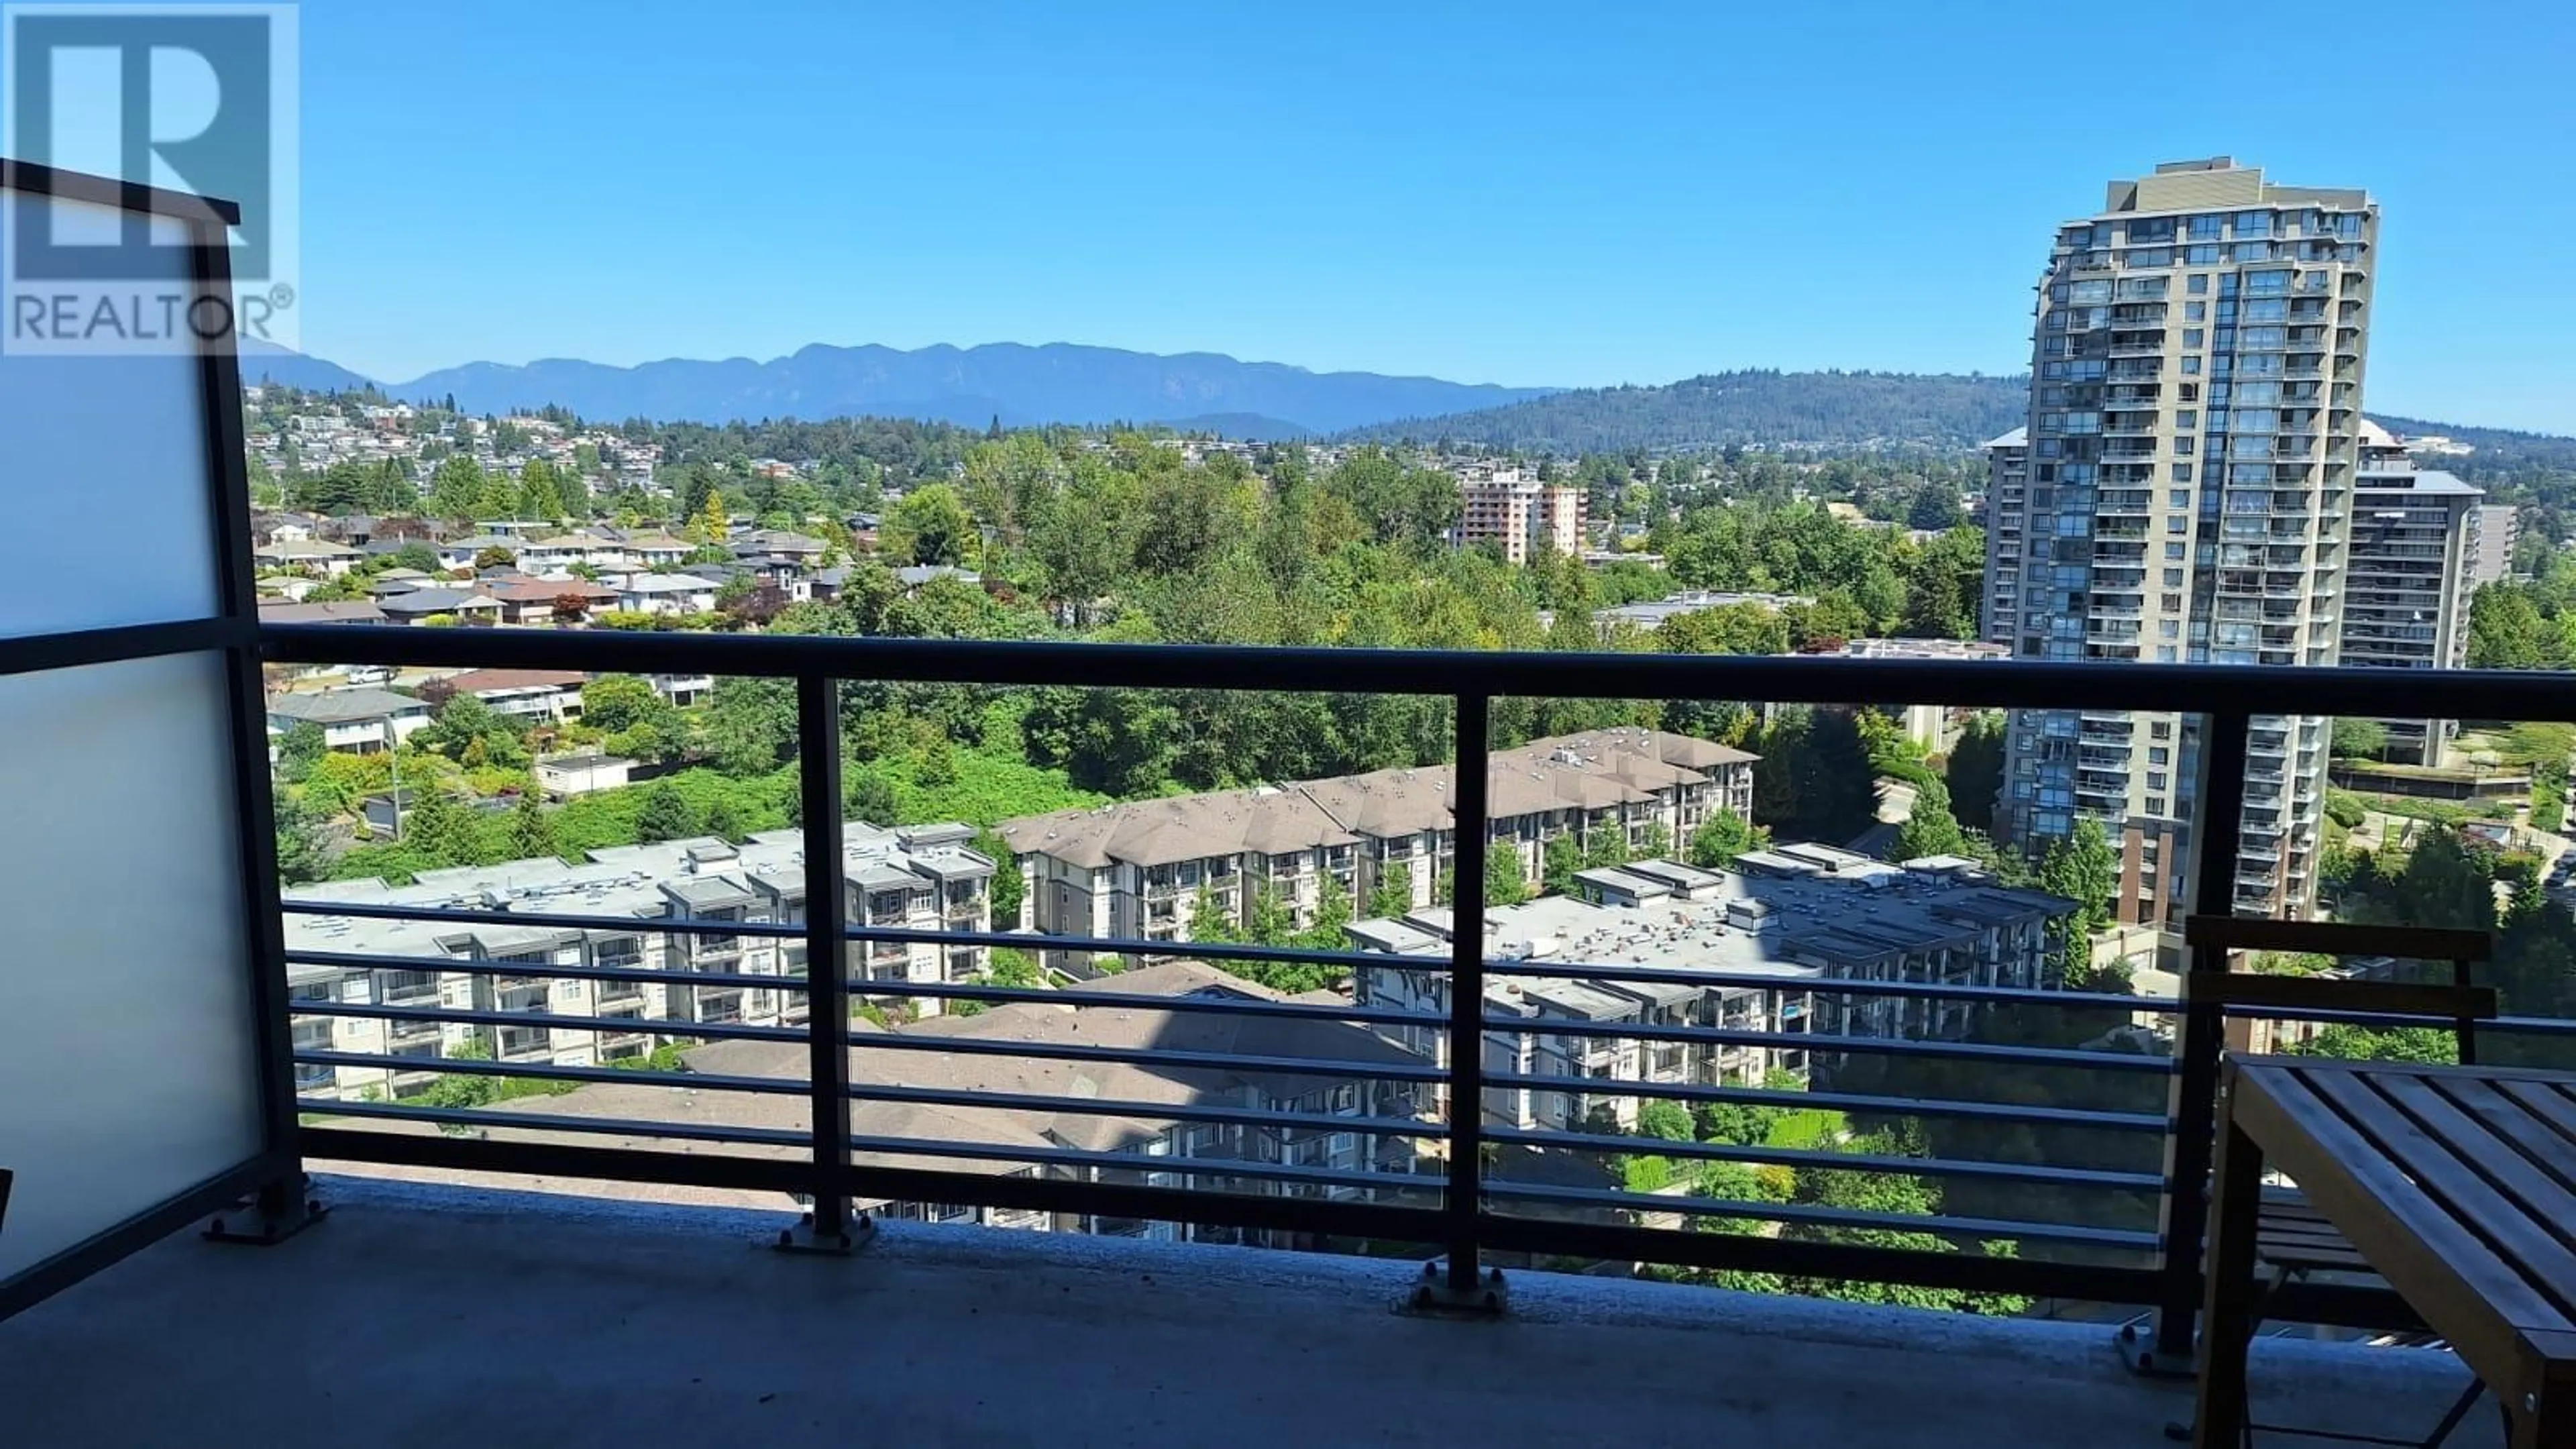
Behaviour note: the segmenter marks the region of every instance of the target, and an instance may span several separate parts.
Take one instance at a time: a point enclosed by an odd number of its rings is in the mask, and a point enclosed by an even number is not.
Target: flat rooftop
[[[852,1445],[1725,1444],[2153,1449],[2190,1409],[2189,1385],[2135,1378],[2118,1365],[2106,1324],[1985,1319],[1541,1272],[1514,1275],[1512,1314],[1502,1322],[1433,1321],[1391,1311],[1414,1269],[1408,1262],[896,1223],[848,1260],[757,1251],[789,1215],[322,1177],[329,1220],[276,1249],[216,1247],[183,1233],[0,1327],[0,1389],[12,1447],[260,1445],[265,1449],[340,1449],[353,1442],[533,1449],[581,1443],[839,1449]],[[2254,1360],[2257,1417],[2360,1432],[2422,1432],[2467,1380],[2454,1359],[2436,1352],[2267,1339]],[[2450,1442],[2471,1449],[2499,1444],[2496,1413],[2481,1408]]]

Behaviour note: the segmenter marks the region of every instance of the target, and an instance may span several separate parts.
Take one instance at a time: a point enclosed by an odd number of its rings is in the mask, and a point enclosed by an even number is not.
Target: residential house
[[[538,760],[533,769],[539,788],[548,796],[559,799],[606,789],[620,788],[629,784],[635,760],[594,752]]]
[[[426,689],[445,696],[472,695],[497,713],[524,727],[535,724],[558,724],[581,717],[581,689],[589,676],[584,672],[530,669],[479,669],[437,679]]]
[[[692,574],[635,573],[621,576],[614,581],[618,607],[624,611],[654,614],[671,614],[705,612],[714,609],[718,583]]]
[[[275,542],[256,548],[253,552],[259,567],[304,570],[330,577],[343,576],[365,556],[362,550],[346,545],[306,537]]]
[[[578,603],[580,616],[618,607],[619,591],[606,585],[574,577],[550,579],[519,579],[486,587],[484,591],[501,605],[500,622],[513,625],[544,626],[566,622],[562,611],[568,603]]]
[[[386,617],[382,609],[373,601],[331,601],[319,602],[262,603],[259,607],[259,619],[264,624],[383,624]]]
[[[476,589],[429,586],[379,597],[377,606],[391,623],[417,624],[434,617],[448,617],[460,624],[484,625],[499,624],[504,609],[499,601]]]
[[[267,702],[268,726],[282,734],[303,722],[319,726],[329,749],[364,754],[388,750],[431,721],[431,707],[420,699],[376,688],[357,688],[273,694]]]
[[[477,558],[488,550],[498,550],[508,553],[515,560],[524,540],[501,533],[485,531],[432,545],[442,568],[452,570],[475,568]]]

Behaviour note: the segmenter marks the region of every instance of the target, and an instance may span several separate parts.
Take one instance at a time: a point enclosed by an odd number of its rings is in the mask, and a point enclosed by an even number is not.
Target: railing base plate
[[[310,1179],[299,1177],[294,1183],[278,1185],[243,1203],[236,1211],[214,1218],[200,1236],[206,1241],[231,1245],[265,1247],[282,1243],[325,1219],[330,1209],[318,1198],[311,1195]]]
[[[2146,1377],[2174,1379],[2191,1379],[2197,1376],[2196,1356],[2189,1354],[2176,1355],[2159,1351],[2152,1331],[2142,1331],[2136,1323],[2123,1326],[2116,1335],[2115,1345],[2125,1366],[2133,1373]]]
[[[877,1235],[877,1227],[870,1216],[862,1213],[836,1230],[818,1229],[814,1216],[808,1212],[796,1227],[781,1230],[774,1245],[777,1251],[808,1256],[849,1256],[873,1242]]]
[[[1502,1317],[1508,1308],[1508,1287],[1500,1268],[1488,1268],[1479,1275],[1475,1285],[1462,1295],[1451,1286],[1444,1261],[1425,1262],[1422,1275],[1398,1306],[1398,1311],[1413,1315],[1452,1318],[1492,1319]]]

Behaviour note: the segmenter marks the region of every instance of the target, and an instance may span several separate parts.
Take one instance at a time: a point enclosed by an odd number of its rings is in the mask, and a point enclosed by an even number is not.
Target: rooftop
[[[633,915],[642,920],[671,915],[674,900],[704,907],[750,900],[756,882],[792,899],[802,893],[804,851],[801,831],[788,829],[754,833],[738,847],[707,837],[595,850],[583,864],[569,864],[555,857],[426,871],[407,887],[372,879],[322,882],[288,888],[287,896],[300,901],[408,905],[553,914]],[[849,879],[875,890],[895,885],[928,890],[941,880],[991,874],[993,863],[928,826],[889,830],[850,820],[844,842]],[[492,950],[491,934],[510,928],[299,913],[286,917],[288,942],[293,949],[441,954],[447,941],[473,936]]]
[[[1583,871],[1576,877],[1591,893],[1615,904],[1559,894],[1486,910],[1486,942],[1494,958],[1764,975],[1808,975],[1827,963],[1858,962],[1973,937],[1991,926],[2063,915],[2073,903],[2043,892],[2004,887],[1966,861],[1936,857],[1894,866],[1823,846],[1792,845],[1742,855],[1732,871],[1707,871],[1659,860]],[[1435,952],[1451,926],[1448,912],[1431,908],[1397,921],[1357,921],[1350,930],[1363,947],[1409,953]]]
[[[254,1443],[274,1449],[340,1449],[360,1421],[370,1441],[521,1449],[570,1443],[757,1444],[767,1449],[837,1449],[860,1440],[905,1444],[1742,1443],[2150,1449],[2191,1409],[2189,1384],[2134,1378],[2116,1363],[2105,1324],[1986,1319],[1537,1272],[1518,1273],[1506,1323],[1451,1322],[1390,1312],[1413,1267],[1404,1261],[896,1223],[849,1260],[744,1251],[794,1221],[792,1211],[634,1203],[323,1175],[316,1185],[335,1211],[316,1231],[256,1253],[175,1237],[0,1326],[0,1373],[15,1444],[50,1446]],[[2254,1358],[2257,1416],[2369,1433],[2428,1426],[2466,1379],[2446,1353],[2270,1340]],[[2478,1412],[2451,1442],[2462,1449],[2494,1445],[2495,1415]],[[294,1325],[291,1337],[219,1329],[225,1324]]]
[[[406,713],[426,713],[429,707],[420,699],[375,688],[354,688],[323,691],[273,694],[268,700],[267,712],[274,716],[316,723],[343,723],[386,718]]]

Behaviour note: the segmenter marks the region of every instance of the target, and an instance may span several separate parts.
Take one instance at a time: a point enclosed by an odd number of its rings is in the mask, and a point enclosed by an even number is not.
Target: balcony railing
[[[1190,958],[1408,975],[1439,1005],[1400,1006],[1246,991],[1140,997],[1111,978],[1064,987],[1007,987],[953,972],[922,981],[826,971],[798,978],[263,947],[259,967],[279,975],[280,1016],[491,1036],[742,1044],[784,1053],[802,1072],[663,1071],[569,1061],[410,1057],[277,1033],[276,1090],[322,1092],[324,1075],[428,1071],[463,1081],[767,1104],[736,1119],[547,1110],[547,1101],[300,1098],[289,1109],[332,1119],[294,1130],[296,1155],[454,1170],[777,1190],[810,1202],[817,1242],[843,1240],[866,1203],[917,1203],[1440,1246],[1446,1291],[1473,1299],[1493,1253],[1577,1256],[2158,1305],[2166,1334],[2189,1344],[2222,1017],[2215,1008],[2002,979],[1982,964],[1962,979],[1840,979],[1778,971],[1727,975],[1727,989],[1816,999],[1814,1016],[1782,1006],[1723,1025],[1545,1020],[1501,1009],[1517,987],[1570,978],[1640,991],[1708,985],[1706,973],[1675,966],[1503,959],[1484,950],[1486,906],[1461,891],[1448,950],[1411,954],[1193,942]],[[853,925],[836,870],[845,857],[838,680],[1030,686],[1278,690],[1447,697],[1457,759],[1484,758],[1495,697],[1726,699],[2067,709],[2110,721],[2137,711],[2199,715],[2205,813],[2232,819],[2242,804],[2252,701],[2296,698],[2304,711],[2384,717],[2436,695],[2452,713],[2513,720],[2565,713],[2562,681],[2524,676],[2310,669],[2292,678],[2208,665],[2116,670],[2036,663],[1685,656],[1458,654],[623,633],[279,627],[261,632],[270,661],[720,674],[796,681],[806,921],[654,919],[667,936],[801,942],[815,963],[930,948],[1037,948],[1078,958],[1172,953],[1144,940]],[[1665,1160],[1834,1169],[1945,1184],[1986,1208],[1905,1215],[1526,1172],[1526,1161],[1613,1163],[1640,1151],[1640,1138],[1599,1122],[1491,1114],[1496,1100],[1577,1097],[1628,1121],[1644,1103],[1825,1112],[2036,1134],[2081,1133],[2118,1166],[2025,1160],[1955,1146],[1909,1157],[1735,1141],[1655,1142]],[[473,1009],[473,991],[395,1004],[352,999],[282,1001],[286,964],[590,983],[601,1001],[667,986],[800,997],[806,1023]],[[954,1114],[1000,1109],[1095,1123],[1179,1123],[1323,1143],[1314,1163],[1248,1155],[1155,1157],[1087,1137],[939,1136]],[[935,1013],[1020,1006],[1152,1016],[1162,1025],[1138,1038],[882,1030],[852,1015],[871,1003]],[[2011,1046],[1961,1039],[1944,1026],[1996,1007],[2154,1022],[2165,1051]],[[1506,1062],[1488,1046],[1536,1031],[1607,1048],[1649,1043],[1710,1071],[1580,1080]],[[1876,1091],[1888,1068],[1932,1064],[2081,1081],[2092,1105],[2046,1107],[1970,1093]],[[633,917],[292,898],[282,908],[301,915],[636,932]],[[1354,1105],[1122,1096],[1116,1072],[1286,1076]],[[854,1071],[855,1062],[980,1057],[1094,1073],[1110,1087],[987,1089],[936,1072]],[[2191,864],[2200,899],[2234,900],[2240,879],[2234,832],[2216,832]],[[1225,1023],[1342,1028],[1335,1050],[1251,1047]],[[1666,1214],[1787,1224],[1797,1233],[1737,1235],[1642,1226]],[[1813,1065],[1807,1090],[1713,1075],[1762,1058]],[[1489,818],[1487,771],[1464,769],[1454,781],[1454,819]],[[1457,831],[1453,878],[1485,879],[1487,830]],[[1914,1232],[1967,1250],[1892,1248],[1851,1237]],[[2512,1021],[2497,1029],[2576,1036],[2576,1023]],[[904,1132],[865,1127],[891,1108],[917,1109]],[[635,1146],[661,1138],[707,1151]]]

